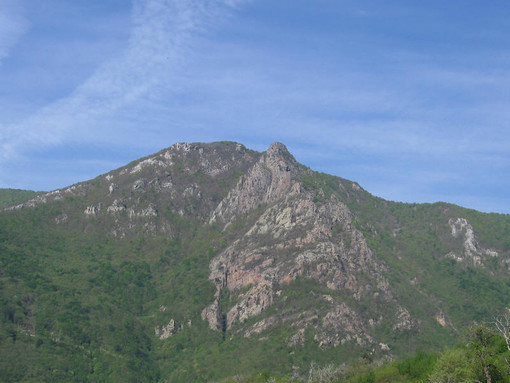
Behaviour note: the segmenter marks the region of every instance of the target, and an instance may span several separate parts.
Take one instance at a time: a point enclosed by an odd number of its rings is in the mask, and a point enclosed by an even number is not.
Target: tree
[[[508,308],[506,313],[499,317],[495,318],[494,324],[498,332],[502,335],[506,342],[507,348],[510,352],[510,310]],[[507,374],[510,375],[510,360],[505,357],[505,359],[507,366]]]
[[[446,350],[439,358],[434,369],[430,375],[428,382],[431,383],[461,383],[473,381],[475,376],[473,369],[472,370],[469,356],[465,349],[453,349],[449,350]]]
[[[466,335],[468,342],[468,346],[474,353],[477,359],[481,362],[486,381],[486,383],[492,383],[492,375],[491,377],[490,367],[495,367],[490,361],[492,353],[489,347],[491,342],[495,335],[495,333],[493,329],[484,324],[476,324],[466,329]]]

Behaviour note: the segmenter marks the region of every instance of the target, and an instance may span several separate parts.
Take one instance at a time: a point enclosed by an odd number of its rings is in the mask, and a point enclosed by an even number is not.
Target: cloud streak
[[[403,7],[397,2],[380,9],[371,4],[361,16],[341,4],[325,1],[322,7],[312,10],[308,3],[283,0],[279,3],[218,0],[133,0],[130,34],[117,24],[115,32],[113,60],[103,62],[90,75],[86,64],[72,74],[78,86],[58,87],[69,92],[8,129],[0,127],[0,170],[10,168],[1,182],[8,187],[17,181],[13,158],[27,161],[22,170],[59,153],[70,154],[67,174],[80,165],[69,146],[82,151],[82,157],[100,159],[104,166],[91,167],[89,175],[82,178],[63,177],[61,182],[45,183],[51,188],[86,179],[111,169],[106,164],[123,163],[179,141],[235,140],[257,150],[265,150],[273,140],[284,141],[301,163],[375,187],[370,192],[396,199],[432,200],[436,186],[438,199],[451,195],[473,195],[474,191],[466,188],[473,180],[486,188],[487,195],[508,186],[510,140],[506,123],[510,117],[508,89],[510,82],[505,40],[482,37],[474,43],[464,37],[464,30],[481,37],[487,21],[472,26],[467,17],[452,36],[452,23],[458,23],[456,13],[437,22],[437,4]],[[122,26],[127,22],[127,9],[122,9]],[[422,7],[429,11],[428,22],[422,18]],[[407,9],[413,9],[413,22],[408,21]],[[80,55],[78,44],[68,55]],[[104,49],[90,63],[97,65]],[[497,186],[491,179],[503,180]],[[69,47],[69,38],[61,47]]]
[[[89,79],[79,86],[69,95],[45,107],[18,124],[1,128],[0,158],[5,161],[17,157],[22,150],[57,144],[98,123],[100,119],[105,118],[124,107],[136,103],[140,98],[149,97],[152,91],[162,82],[171,81],[173,75],[185,59],[191,38],[196,34],[209,28],[225,9],[240,3],[228,1],[171,0],[135,0],[133,4],[132,17],[132,31],[126,51],[117,59],[102,64]]]
[[[3,59],[8,56],[9,50],[15,45],[18,40],[26,31],[28,27],[28,24],[26,20],[23,16],[23,11],[19,0],[4,0],[0,7],[0,67]]]

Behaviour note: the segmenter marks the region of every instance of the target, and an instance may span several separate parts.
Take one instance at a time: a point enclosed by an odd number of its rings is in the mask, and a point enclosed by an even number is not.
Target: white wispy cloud
[[[86,135],[85,130],[98,134],[94,127],[100,120],[129,105],[134,104],[142,97],[148,97],[160,83],[171,81],[173,75],[182,64],[190,47],[190,40],[194,35],[207,29],[221,16],[225,7],[235,6],[239,1],[171,0],[134,0],[132,14],[132,31],[126,51],[118,58],[102,64],[89,78],[69,95],[64,96],[59,100],[41,109],[36,113],[17,124],[6,127],[0,126],[0,156],[4,161],[17,156],[23,149],[42,147],[56,144],[77,135]]]
[[[2,64],[2,60],[8,55],[9,51],[28,28],[28,24],[26,20],[23,16],[22,2],[15,0],[3,0],[0,6],[0,65]]]
[[[67,58],[57,67],[64,70],[69,63],[79,65],[70,82],[62,75],[58,89],[68,89],[53,101],[12,126],[2,126],[0,114],[0,181],[8,187],[20,171],[13,170],[2,177],[2,159],[6,169],[20,153],[33,164],[46,155],[72,144],[74,148],[93,144],[108,151],[114,147],[142,156],[178,141],[236,140],[256,150],[265,150],[271,141],[284,141],[300,161],[315,168],[365,183],[374,193],[398,199],[434,200],[448,197],[448,190],[434,198],[431,187],[457,184],[462,193],[473,193],[464,187],[474,177],[482,184],[490,185],[490,178],[508,180],[510,139],[508,134],[510,74],[506,44],[492,45],[488,37],[477,44],[444,34],[457,19],[442,19],[443,33],[433,16],[437,9],[434,5],[412,7],[416,23],[422,20],[421,8],[428,8],[430,20],[408,39],[402,37],[408,29],[407,5],[370,5],[360,13],[348,2],[323,2],[335,13],[331,16],[325,11],[310,14],[309,3],[287,0],[280,3],[254,2],[228,19],[229,9],[244,6],[249,0],[133,0],[130,33],[119,33],[108,42],[114,52],[91,73],[88,68],[104,60],[105,42],[85,66]],[[38,72],[32,64],[29,77],[21,70],[10,83],[13,88],[24,77],[27,89]],[[89,178],[109,169],[107,164],[119,156],[110,155],[104,164],[90,169]],[[77,44],[67,56],[88,56],[83,45]],[[109,27],[118,31],[126,22],[126,14],[122,13],[121,23]],[[67,160],[68,175],[80,164]],[[469,32],[478,35],[483,25],[473,27],[469,23]],[[27,113],[11,113],[10,122]],[[82,17],[80,29],[87,28],[88,18]],[[51,149],[37,157],[36,148]],[[70,46],[68,38],[59,48],[65,50]],[[24,57],[37,58],[39,54],[31,51]],[[55,70],[46,70],[50,83]],[[65,178],[58,186],[78,178]],[[112,35],[98,31],[92,36]],[[395,11],[400,13],[396,20],[391,18]],[[102,157],[97,152],[89,158]],[[43,51],[48,47],[35,44]]]
[[[197,71],[201,77],[185,79],[190,87],[201,88],[204,102],[167,109],[169,113],[186,120],[184,115],[195,116],[197,124],[200,120],[210,121],[213,127],[222,122],[222,132],[230,134],[249,129],[253,134],[244,136],[249,141],[264,139],[265,143],[277,139],[289,143],[314,144],[329,152],[351,148],[368,154],[380,155],[385,153],[423,155],[443,158],[465,156],[481,152],[496,153],[505,151],[510,141],[505,135],[495,136],[500,125],[510,117],[507,99],[498,95],[509,84],[505,76],[490,75],[484,72],[458,69],[442,70],[429,66],[415,65],[414,60],[401,63],[394,73],[384,76],[374,73],[349,70],[334,72],[305,71],[291,66],[280,55],[272,61],[261,54],[234,47],[223,51],[230,65],[225,72],[214,68],[209,71]],[[461,95],[456,98],[445,95],[438,89],[449,88]],[[249,57],[251,62],[244,62],[237,56]],[[234,57],[228,56],[233,50],[238,52]],[[465,98],[470,98],[467,109]],[[233,132],[228,132],[228,126],[232,126]]]

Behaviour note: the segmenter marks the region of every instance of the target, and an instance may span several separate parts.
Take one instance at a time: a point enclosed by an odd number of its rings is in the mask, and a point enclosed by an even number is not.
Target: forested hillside
[[[15,205],[17,204],[35,197],[37,195],[43,192],[36,192],[27,190],[11,189],[0,189],[0,208],[2,207]]]
[[[260,154],[232,141],[208,144],[179,144],[88,181],[5,206],[0,216],[0,381],[151,382],[192,382],[219,381],[241,375],[247,380],[308,378],[312,364],[318,369],[357,366],[356,374],[333,376],[355,382],[414,381],[431,376],[448,357],[471,361],[477,349],[463,340],[460,347],[436,354],[455,345],[475,322],[488,322],[510,307],[510,216],[477,212],[448,204],[408,204],[386,201],[363,190],[357,183],[314,171],[298,163],[282,144],[276,143]],[[494,366],[504,375],[505,342],[493,335],[488,346]],[[374,363],[408,358],[406,362],[397,362],[373,369]]]

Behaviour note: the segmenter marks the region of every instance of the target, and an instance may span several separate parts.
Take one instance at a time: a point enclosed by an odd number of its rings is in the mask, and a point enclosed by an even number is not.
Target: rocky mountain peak
[[[290,154],[287,148],[283,143],[279,142],[273,142],[269,147],[266,153],[269,155],[288,155]]]
[[[270,146],[266,152],[262,159],[268,168],[275,172],[291,172],[295,173],[299,168],[298,164],[293,155],[290,153],[285,145],[279,142],[273,142]]]
[[[210,220],[211,224],[219,219],[224,221],[228,225],[238,216],[247,212],[257,207],[261,204],[272,203],[282,198],[290,191],[293,184],[293,179],[301,173],[301,168],[295,159],[288,151],[285,145],[275,141],[269,148],[251,168],[239,180],[237,184],[219,204],[211,216]]]

